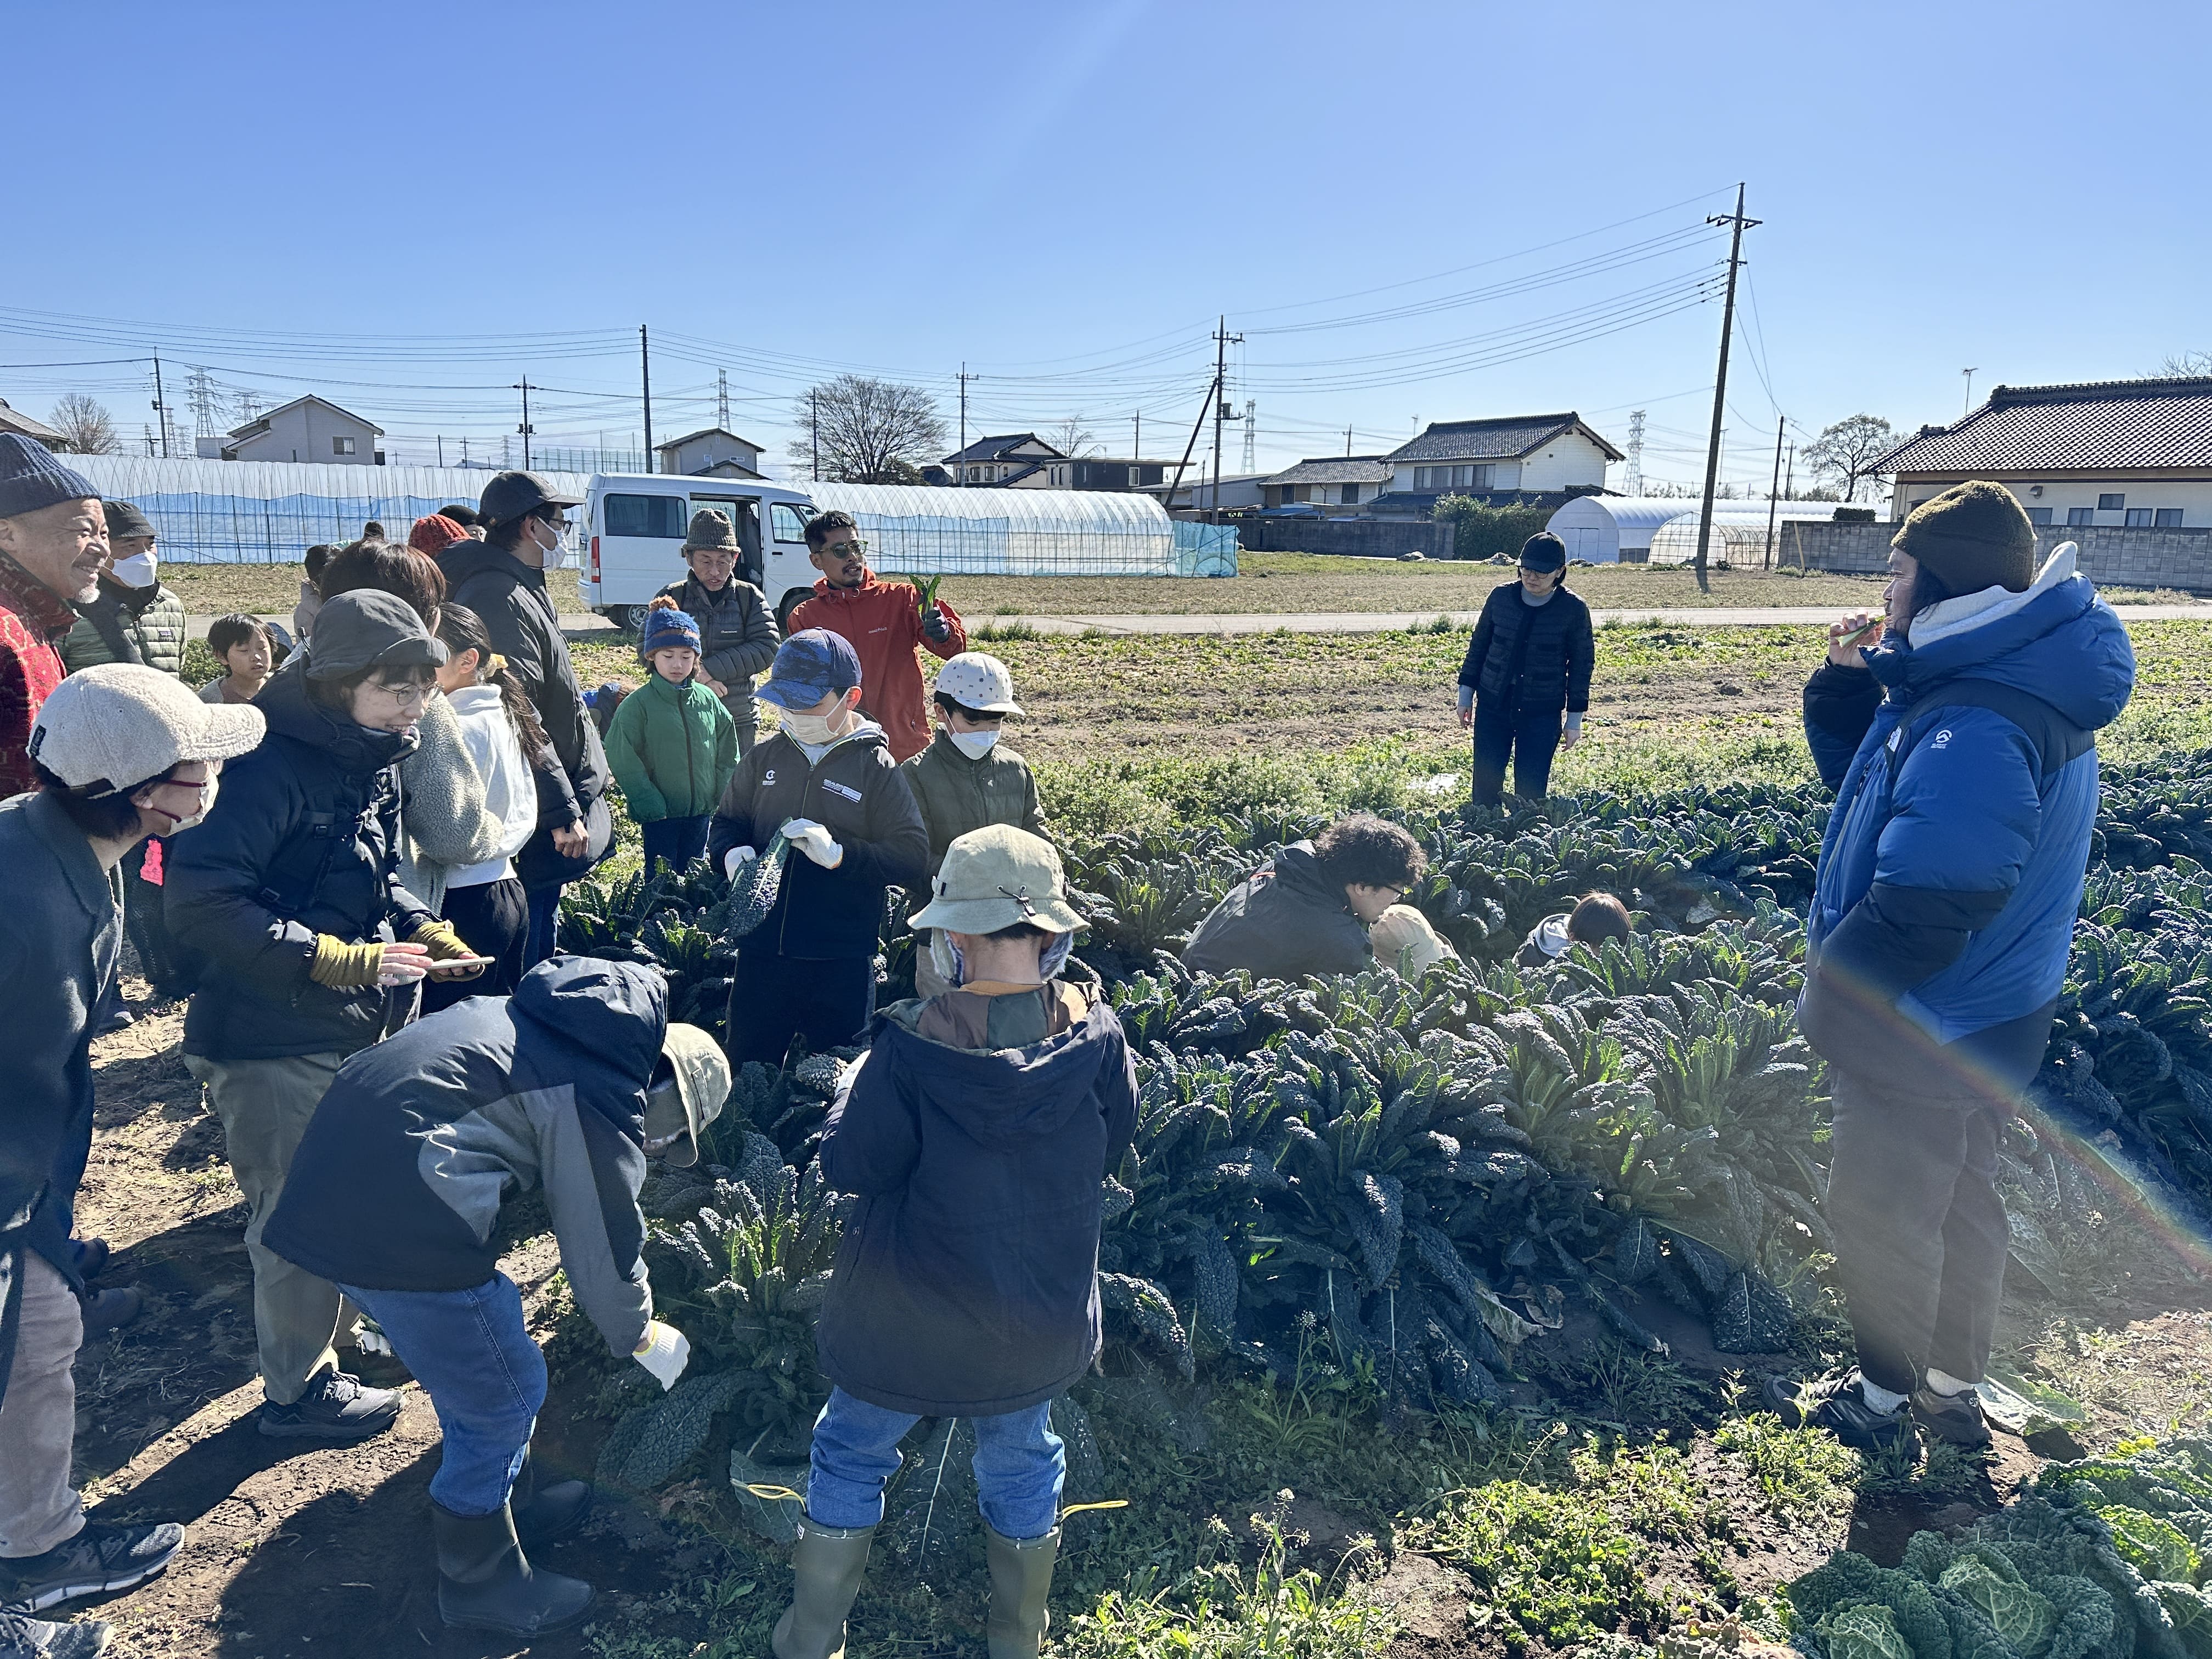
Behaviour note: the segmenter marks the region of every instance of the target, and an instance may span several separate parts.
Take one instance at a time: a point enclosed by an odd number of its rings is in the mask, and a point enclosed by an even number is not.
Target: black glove
[[[935,641],[942,641],[950,637],[951,633],[951,625],[940,607],[933,605],[923,612],[921,621],[922,629],[927,638]]]

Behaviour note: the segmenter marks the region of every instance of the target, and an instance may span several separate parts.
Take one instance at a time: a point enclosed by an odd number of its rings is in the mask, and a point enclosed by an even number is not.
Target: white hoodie
[[[513,856],[529,841],[538,824],[538,805],[533,773],[495,685],[465,686],[450,694],[449,701],[459,719],[465,747],[486,787],[485,813],[503,824],[499,855],[479,864],[453,870],[447,875],[447,889],[483,884],[514,876]]]

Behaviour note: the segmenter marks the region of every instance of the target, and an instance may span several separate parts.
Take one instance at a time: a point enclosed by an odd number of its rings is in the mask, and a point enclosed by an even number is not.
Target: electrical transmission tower
[[[730,413],[726,370],[718,370],[717,415],[717,424],[723,430],[730,430]]]
[[[1638,409],[1631,413],[1627,451],[1627,475],[1624,485],[1629,496],[1640,496],[1644,492],[1644,483],[1642,457],[1646,425],[1647,411]]]
[[[1243,414],[1244,426],[1242,463],[1243,471],[1249,476],[1256,471],[1256,403],[1248,398]]]
[[[250,422],[257,417],[266,400],[262,395],[253,390],[241,388],[233,394],[240,424]]]
[[[187,378],[187,401],[193,416],[195,439],[215,439],[223,435],[220,423],[216,391],[213,378],[204,368],[196,368]]]

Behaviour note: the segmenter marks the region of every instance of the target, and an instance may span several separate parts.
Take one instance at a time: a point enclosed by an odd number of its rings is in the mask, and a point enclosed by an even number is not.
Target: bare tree
[[[1092,431],[1084,425],[1084,416],[1079,411],[1061,420],[1043,434],[1046,441],[1071,459],[1099,453],[1100,450]]]
[[[947,446],[946,428],[931,395],[921,388],[866,376],[845,374],[808,388],[795,400],[793,420],[799,432],[788,452],[796,465],[830,480],[851,483],[894,483],[912,481],[921,463],[937,460]]]
[[[100,403],[85,394],[70,393],[57,400],[51,415],[51,424],[60,432],[70,453],[102,454],[118,452],[118,434],[110,413]]]
[[[2160,375],[2173,377],[2192,377],[2212,376],[2212,351],[2185,351],[2168,355],[2161,362],[2159,370]]]
[[[1886,419],[1862,412],[1830,425],[1802,453],[1818,475],[1836,479],[1841,501],[1855,501],[1859,485],[1875,476],[1870,466],[1879,457],[1895,446],[1899,439]]]

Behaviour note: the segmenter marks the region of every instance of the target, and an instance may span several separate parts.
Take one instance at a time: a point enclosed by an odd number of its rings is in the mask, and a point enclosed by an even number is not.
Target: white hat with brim
[[[1043,839],[1012,826],[992,824],[953,840],[932,886],[932,902],[909,919],[915,930],[939,928],[963,934],[985,935],[1025,922],[1055,934],[1073,932],[1088,924],[1066,902],[1065,877],[1056,851]]]
[[[266,728],[262,711],[248,704],[210,705],[173,676],[144,665],[112,664],[88,669],[64,679],[39,710],[27,744],[32,757],[72,789],[96,795],[131,789],[167,775],[181,763],[229,760],[258,748]]]
[[[666,1134],[680,1134],[663,1155],[668,1163],[686,1167],[697,1164],[701,1132],[720,1116],[731,1091],[731,1069],[720,1047],[704,1030],[684,1024],[672,1022],[666,1029],[661,1052],[672,1068],[684,1118],[682,1126],[648,1121],[644,1129],[648,1139]]]
[[[1006,715],[1024,713],[1013,699],[1011,672],[1000,659],[984,653],[963,652],[947,660],[938,673],[933,690],[974,713]]]

